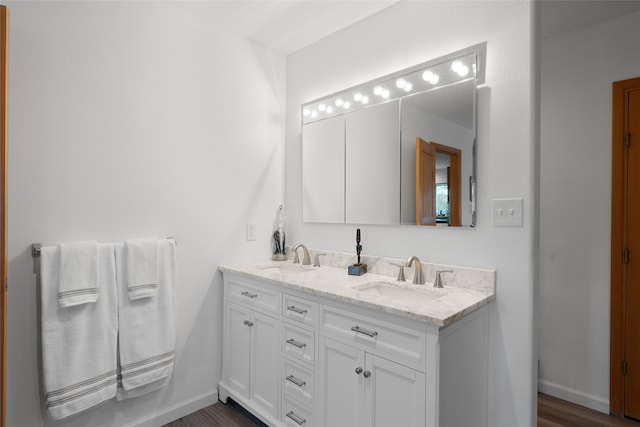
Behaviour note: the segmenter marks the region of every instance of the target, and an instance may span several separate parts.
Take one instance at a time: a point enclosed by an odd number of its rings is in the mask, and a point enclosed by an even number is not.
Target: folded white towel
[[[119,321],[119,383],[126,392],[140,388],[136,393],[121,393],[124,397],[142,394],[156,389],[151,383],[164,384],[161,380],[169,376],[173,373],[175,344],[176,340],[174,291],[175,281],[175,242],[164,239],[158,241],[159,263],[159,271],[157,293],[156,297],[132,300],[129,297],[126,275],[126,268],[123,264],[126,259],[124,244],[116,244],[116,264],[118,283]]]
[[[133,300],[155,296],[157,293],[159,270],[158,261],[158,239],[134,239],[125,241],[125,248],[126,274],[129,299]]]
[[[98,249],[98,279],[100,298],[95,304],[87,304],[70,307],[60,307],[58,303],[59,251],[58,247],[43,247],[41,253],[41,320],[43,377],[46,407],[52,419],[61,419],[88,409],[114,397],[116,393],[117,381],[117,304],[114,244],[99,244]]]
[[[59,267],[58,290],[58,301],[61,307],[67,307],[97,301],[99,296],[98,289],[98,245],[96,241],[84,241],[80,242],[63,243],[59,244]]]

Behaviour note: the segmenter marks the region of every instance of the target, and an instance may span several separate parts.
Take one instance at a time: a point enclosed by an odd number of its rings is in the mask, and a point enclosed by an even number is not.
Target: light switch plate
[[[494,199],[491,201],[492,215],[492,225],[495,227],[523,227],[523,198],[512,198],[510,199]]]
[[[255,241],[256,239],[256,224],[254,223],[247,223],[246,226],[246,241]]]

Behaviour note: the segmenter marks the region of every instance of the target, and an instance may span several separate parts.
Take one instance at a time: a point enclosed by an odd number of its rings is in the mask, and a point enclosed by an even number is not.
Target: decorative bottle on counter
[[[272,260],[277,261],[284,261],[287,259],[285,245],[284,218],[283,207],[284,206],[280,205],[278,211],[278,224],[276,229],[273,234],[274,246],[274,252],[272,256]]]

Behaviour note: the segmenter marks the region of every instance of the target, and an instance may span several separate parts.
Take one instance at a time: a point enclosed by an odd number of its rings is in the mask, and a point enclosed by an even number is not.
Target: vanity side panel
[[[440,377],[439,381],[440,389],[440,404],[439,425],[443,427],[467,426],[488,427],[488,343],[489,339],[488,326],[488,314],[487,305],[480,309],[450,326],[440,331]]]

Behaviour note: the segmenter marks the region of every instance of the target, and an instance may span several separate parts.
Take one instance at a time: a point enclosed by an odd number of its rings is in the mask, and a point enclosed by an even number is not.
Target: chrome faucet
[[[293,261],[293,263],[299,263],[298,251],[298,247],[303,249],[303,256],[302,265],[310,265],[311,263],[309,252],[307,248],[302,244],[296,244],[298,245],[294,246],[293,251],[295,255]]]
[[[422,268],[422,264],[417,256],[413,256],[408,258],[406,262],[406,267],[411,267],[413,262],[415,271],[412,284],[419,284],[423,285],[425,283],[424,280]]]

